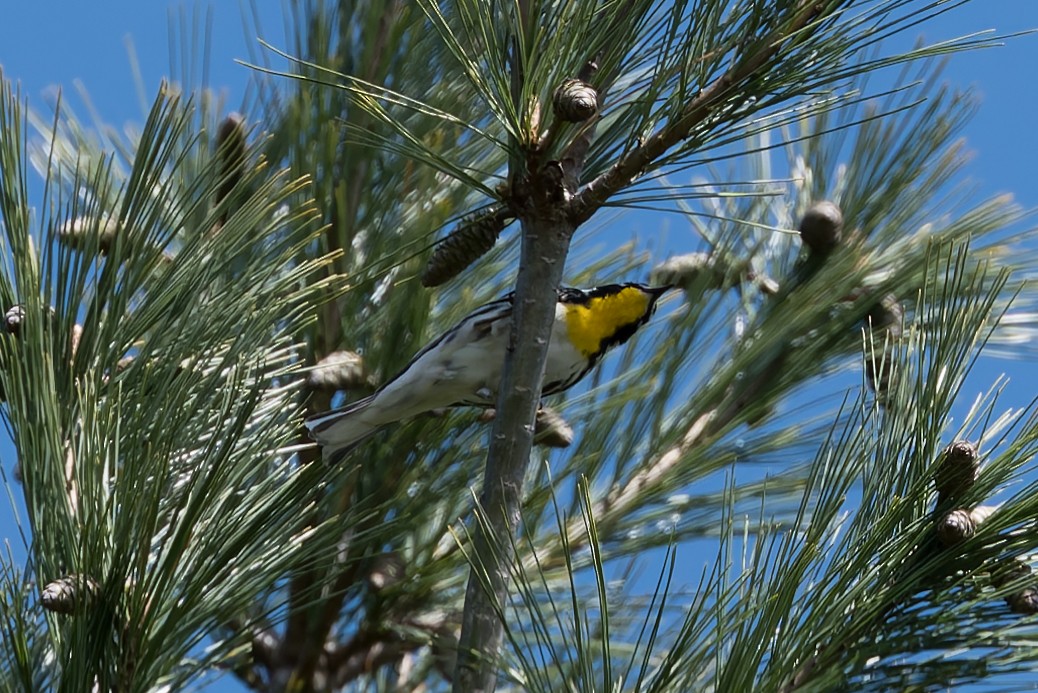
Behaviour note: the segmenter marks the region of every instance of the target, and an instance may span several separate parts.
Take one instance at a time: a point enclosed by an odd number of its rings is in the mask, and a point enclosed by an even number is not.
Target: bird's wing
[[[510,319],[512,311],[512,294],[503,298],[483,305],[470,313],[459,323],[429,343],[413,356],[409,363],[379,388],[380,391],[389,387],[408,372],[412,366],[430,352],[441,347],[445,349],[469,343],[471,334],[475,333],[476,339],[486,333],[490,325],[501,319]]]

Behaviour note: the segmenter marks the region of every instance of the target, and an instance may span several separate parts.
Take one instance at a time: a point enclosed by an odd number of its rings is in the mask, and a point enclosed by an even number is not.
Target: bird
[[[308,417],[304,422],[311,436],[323,449],[325,460],[336,460],[364,439],[387,425],[436,409],[461,406],[494,407],[502,374],[505,355],[509,341],[515,292],[479,307],[419,351],[404,368],[370,395],[335,409]],[[584,289],[559,287],[541,397],[567,390],[588,374],[609,348],[625,343],[651,318],[660,296],[672,287],[628,282]]]

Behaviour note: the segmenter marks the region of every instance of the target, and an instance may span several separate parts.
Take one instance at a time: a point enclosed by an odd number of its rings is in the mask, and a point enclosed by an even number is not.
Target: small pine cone
[[[375,592],[381,591],[400,582],[405,572],[405,563],[396,552],[390,552],[376,557],[367,578],[368,586]]]
[[[423,286],[430,287],[438,286],[455,277],[494,246],[498,237],[510,218],[501,207],[495,207],[463,218],[449,235],[440,241],[425,268],[421,278]]]
[[[16,304],[6,311],[4,319],[4,331],[15,337],[20,336],[21,331],[26,322],[28,316],[24,306],[20,304]],[[47,318],[49,318],[49,323],[45,320],[45,326],[52,329],[56,324],[56,313],[53,307],[45,308]]]
[[[5,314],[5,321],[4,326],[7,333],[17,337],[20,334],[21,326],[25,318],[25,311],[23,306],[16,304],[7,310]]]
[[[943,516],[938,522],[936,527],[938,538],[944,546],[953,546],[973,536],[976,532],[977,528],[987,520],[995,510],[996,506],[985,506],[981,505],[971,509],[959,508],[951,511]]]
[[[216,137],[216,145],[219,161],[220,182],[216,195],[216,202],[223,201],[242,177],[245,164],[246,136],[243,117],[239,113],[231,112],[219,125]]]
[[[995,586],[1000,588],[1022,579],[1032,574],[1032,568],[1025,562],[1017,558],[1011,558],[1013,559],[1000,561],[992,571],[991,579]]]
[[[939,520],[936,526],[937,536],[942,545],[948,547],[953,546],[973,536],[976,531],[976,526],[968,510],[960,508],[951,511]]]
[[[733,270],[710,253],[696,252],[673,257],[654,267],[650,274],[650,281],[655,284],[675,286],[687,290],[702,281],[707,290],[721,290],[735,285]]]
[[[1017,558],[1001,561],[992,571],[991,579],[995,587],[1001,588],[1024,579],[1032,575],[1033,571],[1028,564]],[[1014,613],[1029,614],[1038,613],[1038,589],[1033,585],[1026,585],[1015,592],[1005,597],[1005,602]]]
[[[824,256],[832,252],[839,244],[842,238],[843,220],[841,209],[834,203],[829,201],[823,201],[815,204],[806,212],[800,223],[799,230],[803,243],[809,248],[812,253]]]
[[[894,294],[887,294],[877,303],[871,307],[867,315],[868,324],[875,333],[882,330],[886,330],[887,334],[893,339],[900,337],[903,329],[904,309]]]
[[[948,500],[955,501],[975,484],[979,477],[980,468],[978,451],[975,445],[967,441],[957,441],[948,446],[942,453],[942,458],[934,475],[934,482],[941,501]]]
[[[1033,587],[1026,587],[1006,597],[1005,602],[1014,613],[1025,615],[1029,615],[1038,613],[1038,588]]]
[[[338,351],[325,356],[311,371],[308,378],[308,384],[311,389],[325,391],[349,390],[361,387],[370,387],[372,383],[364,368],[363,358],[357,353],[350,351]]]
[[[555,116],[561,120],[569,122],[583,122],[592,117],[599,108],[597,91],[590,84],[578,79],[566,79],[554,90],[552,102]]]
[[[544,407],[538,410],[535,421],[534,443],[548,447],[561,448],[567,447],[572,443],[574,436],[574,431],[564,419],[554,410],[548,407]]]
[[[68,221],[61,225],[58,230],[58,240],[66,246],[79,250],[88,250],[96,237],[96,248],[101,255],[106,255],[110,250],[119,229],[118,222],[113,218],[103,215],[100,219],[89,217],[78,217]]]
[[[91,577],[79,574],[74,574],[54,580],[47,584],[41,594],[41,604],[47,610],[63,614],[70,614],[81,608],[87,607],[96,597],[100,589],[98,583]]]

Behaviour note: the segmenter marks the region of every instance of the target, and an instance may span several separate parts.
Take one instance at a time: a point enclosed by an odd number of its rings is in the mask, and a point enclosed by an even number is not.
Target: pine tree
[[[0,577],[0,665],[7,690],[179,690],[224,672],[253,690],[748,690],[923,689],[957,685],[1034,667],[1036,584],[1028,562],[1038,501],[1028,473],[1038,433],[1035,408],[1003,411],[996,382],[960,422],[951,415],[966,376],[984,348],[1001,343],[1022,354],[1032,293],[1011,271],[1031,266],[1033,238],[1009,230],[1022,215],[1006,197],[967,206],[957,184],[967,157],[956,135],[972,110],[971,98],[939,86],[939,55],[994,43],[974,36],[889,55],[883,41],[961,3],[906,0],[586,1],[314,2],[287,9],[287,45],[257,48],[257,94],[239,116],[187,76],[162,88],[140,133],[93,132],[64,104],[52,118],[27,109],[5,80],[0,98],[0,299],[6,312],[0,351],[3,416],[16,446],[29,562],[5,559]],[[335,464],[324,463],[300,424],[303,416],[370,393],[433,337],[471,309],[515,288],[515,338],[496,409],[440,411],[384,430]],[[676,286],[652,323],[578,388],[542,404],[537,395],[557,286],[646,279]],[[654,229],[638,229],[641,243],[618,245],[596,226],[606,207],[674,214],[695,232],[696,252],[670,257],[645,249]],[[30,205],[30,168],[46,177],[43,205]]]

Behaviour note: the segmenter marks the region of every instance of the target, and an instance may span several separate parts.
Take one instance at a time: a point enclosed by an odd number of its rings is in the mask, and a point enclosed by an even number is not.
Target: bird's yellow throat
[[[566,305],[566,318],[568,334],[572,343],[584,356],[589,357],[598,353],[604,340],[613,336],[622,328],[637,322],[644,317],[650,306],[651,296],[638,288],[627,287],[614,294],[590,298],[586,303],[572,303]]]

